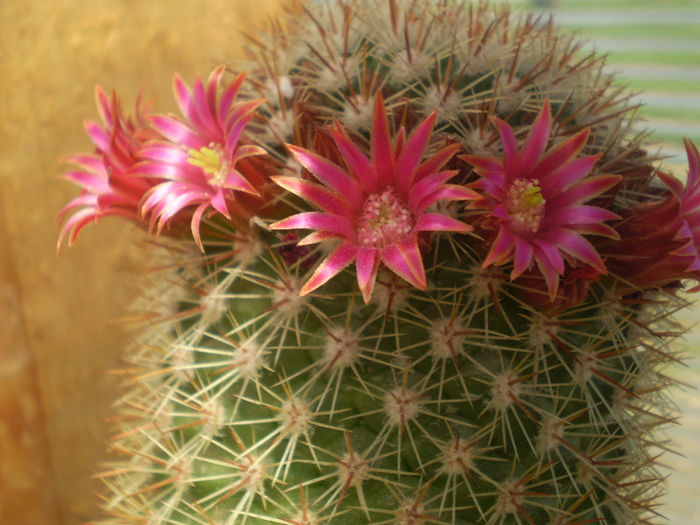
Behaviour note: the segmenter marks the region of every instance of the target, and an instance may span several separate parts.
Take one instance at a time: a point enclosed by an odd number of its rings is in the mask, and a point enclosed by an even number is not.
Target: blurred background
[[[158,111],[172,111],[171,74],[177,70],[190,83],[196,71],[206,75],[214,66],[241,56],[240,28],[248,31],[279,8],[277,0],[27,0],[1,0],[0,9],[0,277],[0,525],[78,525],[95,516],[99,483],[91,477],[105,454],[112,405],[117,393],[119,354],[129,339],[119,322],[135,293],[130,265],[139,256],[135,242],[142,237],[136,229],[120,221],[103,221],[99,228],[87,228],[76,245],[57,258],[55,213],[77,193],[74,187],[58,179],[61,157],[91,147],[82,127],[83,117],[98,119],[93,99],[95,83],[119,93],[127,110],[144,84]],[[621,82],[643,91],[645,125],[653,130],[661,151],[669,157],[665,165],[684,177],[687,165],[681,141],[684,135],[700,142],[700,0],[525,0],[509,2],[548,13],[589,42],[590,48],[609,55],[610,68],[619,71]],[[688,385],[672,393],[683,415],[669,434],[685,457],[665,453],[662,461],[676,472],[669,479],[666,505],[660,510],[672,525],[700,524],[700,398],[691,387],[700,388],[700,332],[694,330],[685,339],[689,365],[668,371]],[[683,321],[690,325],[699,317],[698,310],[683,312]]]

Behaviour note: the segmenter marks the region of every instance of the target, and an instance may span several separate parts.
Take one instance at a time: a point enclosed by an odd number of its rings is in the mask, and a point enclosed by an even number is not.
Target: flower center
[[[384,191],[371,194],[365,201],[357,221],[357,233],[359,244],[366,247],[381,249],[389,245],[402,240],[409,234],[413,227],[413,216],[392,187],[387,187]]]
[[[211,142],[208,147],[206,145],[198,150],[189,148],[187,162],[192,165],[200,167],[207,176],[207,182],[213,186],[220,187],[224,185],[228,177],[230,169],[230,164],[224,153],[220,145]]]
[[[541,188],[537,179],[525,180],[527,179],[516,179],[507,191],[505,203],[512,226],[517,234],[528,234],[537,232],[541,226],[544,216],[545,200],[541,192]]]

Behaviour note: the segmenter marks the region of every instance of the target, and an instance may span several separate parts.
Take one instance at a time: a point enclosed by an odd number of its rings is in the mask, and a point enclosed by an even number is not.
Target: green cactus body
[[[654,463],[660,445],[655,429],[671,417],[662,367],[673,355],[667,344],[678,331],[669,316],[684,303],[672,291],[635,289],[611,271],[586,280],[577,273],[576,254],[564,254],[567,267],[552,295],[535,263],[512,280],[513,261],[484,262],[495,234],[487,225],[470,231],[424,231],[417,236],[426,281],[415,287],[382,262],[366,303],[350,261],[331,279],[307,293],[302,288],[338,239],[297,246],[298,236],[274,227],[289,214],[314,210],[301,197],[277,189],[272,204],[237,227],[220,215],[202,221],[203,256],[190,241],[165,241],[169,268],[144,308],[147,321],[131,353],[113,448],[121,457],[105,471],[107,523],[219,525],[248,524],[539,524],[632,523],[653,521],[661,480]],[[493,116],[510,126],[519,147],[551,104],[551,144],[559,144],[587,128],[581,151],[598,157],[592,176],[617,175],[615,191],[600,190],[591,201],[616,211],[654,196],[652,161],[641,149],[646,136],[630,131],[634,112],[627,93],[613,86],[600,58],[581,52],[578,42],[558,33],[546,19],[510,13],[506,7],[447,0],[428,2],[358,0],[309,4],[250,40],[250,72],[240,91],[245,99],[264,99],[249,127],[268,157],[272,174],[299,178],[303,171],[284,143],[325,155],[342,166],[336,142],[339,129],[370,154],[375,103],[385,103],[389,136],[399,152],[425,118],[435,118],[435,127],[420,162],[449,147],[456,151],[443,164],[455,174],[449,183],[466,187],[474,182],[475,156],[500,155],[503,148]],[[542,218],[544,183],[534,179],[508,190],[509,213],[517,208],[521,233]],[[380,211],[358,227],[377,233],[383,214],[396,212],[394,230],[413,217],[386,192],[377,196]],[[438,202],[432,209],[470,225],[479,218],[479,207],[455,199]],[[214,148],[190,154],[191,163],[218,173],[221,163]],[[407,257],[409,270],[419,284],[423,278]]]
[[[143,347],[137,362],[136,387],[122,402],[126,414],[138,410],[114,448],[132,457],[109,482],[116,492],[107,505],[120,522],[177,523],[433,523],[630,523],[642,514],[659,481],[651,463],[651,431],[669,410],[659,391],[665,381],[652,367],[662,356],[651,332],[638,329],[640,305],[591,300],[560,316],[546,317],[517,298],[518,290],[496,273],[485,276],[463,242],[444,238],[431,256],[428,291],[411,290],[394,278],[379,279],[375,300],[364,306],[346,274],[310,297],[298,298],[298,264],[288,267],[272,248],[245,269],[231,265],[208,267],[210,295],[203,295],[202,308],[214,308],[218,314],[208,319],[206,313]],[[227,283],[224,289],[213,283],[218,278]]]

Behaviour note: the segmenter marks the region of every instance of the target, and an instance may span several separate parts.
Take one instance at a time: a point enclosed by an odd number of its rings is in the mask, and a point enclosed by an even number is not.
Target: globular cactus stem
[[[61,213],[68,216],[59,243],[75,238],[87,223],[108,215],[124,216],[160,235],[161,273],[139,303],[144,322],[129,353],[112,448],[121,458],[104,470],[106,524],[482,524],[656,523],[663,479],[658,470],[659,428],[673,419],[664,365],[678,358],[670,342],[682,332],[671,315],[687,304],[678,291],[686,279],[700,280],[700,192],[698,149],[688,140],[689,175],[685,185],[661,169],[646,151],[648,135],[634,131],[635,107],[603,68],[603,61],[541,17],[510,12],[507,6],[459,1],[351,0],[290,6],[289,14],[249,38],[249,63],[231,66],[233,77],[222,67],[191,87],[176,75],[173,89],[183,117],[149,113],[139,105],[133,117],[125,118],[115,98],[98,89],[97,102],[104,125],[86,124],[97,152],[71,157],[78,168],[65,175],[84,189]]]

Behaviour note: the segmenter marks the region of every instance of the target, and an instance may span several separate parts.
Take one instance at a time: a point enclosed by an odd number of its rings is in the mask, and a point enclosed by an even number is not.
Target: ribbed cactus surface
[[[86,223],[106,215],[125,216],[163,234],[151,284],[136,308],[143,316],[128,361],[112,447],[120,458],[104,470],[106,523],[183,524],[563,524],[655,522],[662,485],[654,460],[665,446],[656,429],[673,418],[663,366],[675,358],[670,342],[681,332],[670,316],[685,304],[677,292],[683,278],[698,278],[700,229],[697,149],[688,140],[689,176],[685,185],[659,169],[646,150],[646,136],[632,131],[635,108],[603,69],[603,61],[540,17],[510,12],[506,6],[457,1],[353,0],[295,4],[266,30],[248,35],[249,63],[230,66],[236,76],[228,83],[223,67],[190,87],[177,76],[173,88],[183,116],[150,115],[140,106],[132,119],[124,118],[116,100],[98,89],[98,106],[105,125],[86,125],[98,152],[71,158],[80,168],[65,175],[85,191],[62,212],[73,212],[63,231],[72,240]]]
[[[597,288],[593,298],[558,316],[544,315],[518,296],[521,290],[497,272],[483,271],[464,241],[446,238],[436,243],[427,262],[428,290],[414,291],[390,275],[380,275],[372,302],[364,306],[348,271],[315,295],[299,297],[300,264],[287,265],[276,248],[267,246],[247,265],[227,257],[206,267],[206,275],[174,275],[171,283],[193,293],[177,305],[179,323],[162,332],[153,327],[133,359],[133,390],[122,399],[123,429],[113,447],[126,456],[106,478],[113,493],[107,505],[118,523],[289,523],[632,523],[648,513],[660,481],[652,463],[655,426],[664,421],[669,411],[662,389],[669,382],[655,369],[667,351],[653,330],[666,331],[664,316],[675,304],[664,297],[642,318],[642,301],[616,301]]]

